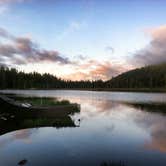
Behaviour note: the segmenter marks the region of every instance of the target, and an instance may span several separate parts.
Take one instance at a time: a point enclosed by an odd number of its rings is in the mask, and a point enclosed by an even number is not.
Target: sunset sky
[[[36,71],[42,73],[50,73],[62,78],[75,80],[88,79],[108,79],[120,73],[134,68],[166,61],[166,0],[0,0],[0,65],[12,67],[28,72]]]

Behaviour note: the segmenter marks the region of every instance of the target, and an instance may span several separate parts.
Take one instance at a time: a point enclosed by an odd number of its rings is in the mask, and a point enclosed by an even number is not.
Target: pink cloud
[[[71,74],[66,74],[68,75],[64,76],[65,79],[84,80],[100,80],[98,79],[106,80],[110,79],[112,77],[117,75],[123,71],[126,71],[128,68],[129,67],[125,65],[123,66],[119,64],[112,64],[112,63],[107,61],[99,62],[95,60],[90,60],[88,61],[83,63],[76,67],[76,71],[78,71]]]

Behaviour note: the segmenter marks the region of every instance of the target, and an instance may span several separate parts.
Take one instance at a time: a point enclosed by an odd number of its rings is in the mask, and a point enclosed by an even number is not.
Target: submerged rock
[[[24,160],[19,161],[18,165],[21,165],[19,166],[25,165],[28,161],[26,159],[22,159]]]

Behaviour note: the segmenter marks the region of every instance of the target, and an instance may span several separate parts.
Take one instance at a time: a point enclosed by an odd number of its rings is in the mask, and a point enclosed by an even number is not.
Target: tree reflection
[[[125,162],[119,161],[121,162],[104,162],[99,165],[101,166],[127,166],[123,163]]]

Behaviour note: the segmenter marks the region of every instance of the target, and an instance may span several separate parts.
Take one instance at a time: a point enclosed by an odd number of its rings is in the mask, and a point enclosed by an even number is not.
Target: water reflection
[[[10,119],[6,121],[1,120],[0,123],[1,128],[0,131],[0,135],[2,135],[11,131],[19,130],[22,129],[31,128],[48,127],[54,127],[58,128],[65,127],[76,127],[75,123],[74,122],[70,116],[66,116],[62,118],[46,118],[28,119],[19,119],[15,118],[11,120]],[[19,135],[17,136],[22,136],[20,135]],[[78,125],[77,126],[78,128]]]
[[[76,120],[80,119],[81,127],[69,127],[61,128],[47,127],[43,128],[38,126],[38,128],[19,130],[0,136],[0,165],[7,166],[17,165],[19,161],[26,159],[28,161],[25,165],[35,166],[38,165],[42,166],[49,165],[57,165],[66,166],[70,165],[75,166],[99,166],[103,164],[107,165],[116,166],[124,164],[126,166],[165,166],[166,160],[166,133],[165,129],[166,123],[166,117],[160,106],[151,107],[150,105],[145,104],[144,106],[136,104],[130,104],[123,102],[123,103],[106,99],[105,94],[100,93],[98,97],[87,98],[88,94],[84,95],[85,97],[71,93],[71,96],[68,91],[68,94],[60,95],[59,98],[63,99],[67,99],[72,102],[81,104],[81,110],[80,114],[76,114],[70,118]],[[23,124],[29,124],[29,122],[24,123]]]
[[[148,132],[149,132],[150,138],[149,140],[145,141],[144,148],[151,150],[154,150],[162,152],[166,152],[166,132],[165,128],[166,124],[166,119],[165,115],[161,114],[155,114],[155,117],[153,114],[149,113],[143,113],[145,114],[139,113],[138,115],[138,112],[136,117],[135,115],[135,122],[142,128]]]
[[[37,132],[37,129],[33,129],[36,131],[25,129],[21,130],[19,130],[14,132],[14,133],[9,134],[8,137],[3,137],[6,139],[0,139],[0,148],[3,148],[9,145],[13,142],[17,140],[18,141],[23,141],[25,143],[30,144],[32,142],[31,138],[31,134],[32,136],[33,132]]]

